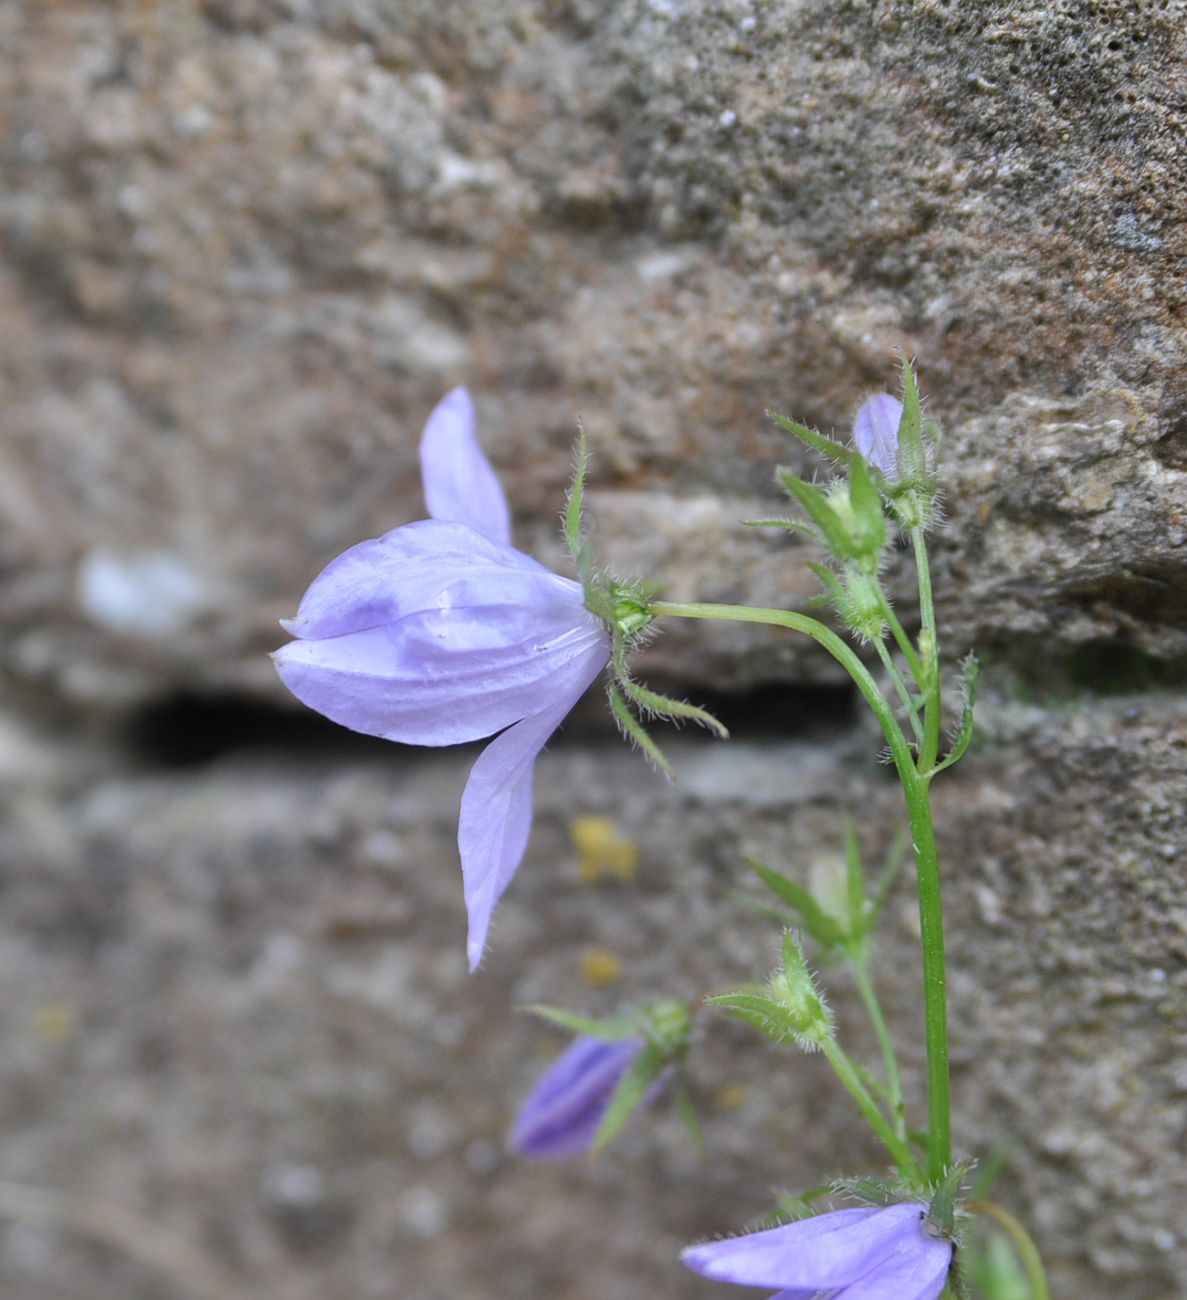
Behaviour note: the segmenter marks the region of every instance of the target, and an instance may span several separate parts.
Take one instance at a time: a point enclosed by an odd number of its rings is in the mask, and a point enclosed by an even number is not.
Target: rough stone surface
[[[711,1153],[698,1167],[665,1112],[600,1163],[524,1169],[500,1145],[509,1110],[557,1040],[508,1009],[538,998],[606,1008],[640,990],[692,995],[774,961],[775,938],[756,917],[721,911],[746,852],[804,866],[835,850],[840,812],[860,812],[871,850],[897,815],[894,793],[830,661],[773,632],[688,624],[665,632],[641,668],[737,713],[733,749],[681,742],[675,791],[649,780],[586,704],[540,771],[541,820],[481,977],[465,978],[451,821],[465,761],[339,746],[288,709],[264,655],[313,574],[346,545],[422,513],[414,443],[431,404],[455,382],[470,384],[525,547],[561,565],[555,526],[578,415],[595,447],[593,499],[604,558],[621,572],[665,581],[671,596],[802,607],[815,591],[808,547],[740,526],[779,511],[771,469],[809,462],[762,418],[772,405],[842,434],[862,397],[892,380],[894,347],[912,352],[944,435],[947,526],[934,542],[942,634],[953,651],[976,643],[991,665],[981,749],[937,788],[951,922],[959,1132],[982,1155],[1005,1132],[1018,1136],[1007,1199],[1035,1223],[1060,1294],[1143,1300],[1182,1289],[1187,921],[1183,914],[1187,461],[1187,6],[1182,1],[734,0],[178,0],[175,4],[0,1],[0,673],[1,1176],[80,1197],[63,1207],[0,1184],[0,1278],[20,1300],[146,1300],[200,1291],[265,1297],[703,1297],[718,1290],[673,1268],[677,1246],[766,1212],[772,1194],[872,1158],[814,1064],[746,1050],[740,1029],[707,1024],[693,1068]],[[575,812],[613,812],[644,854],[638,884],[577,887],[564,823]],[[911,901],[901,894],[881,957],[893,1016],[912,1033]],[[586,988],[579,958],[598,946],[623,960],[618,986]],[[833,995],[843,1026],[860,1036],[859,1007],[842,983]],[[912,595],[898,559],[888,575],[909,622]],[[95,1204],[124,1206],[156,1225],[101,1217]]]
[[[529,1166],[503,1154],[509,1115],[561,1038],[512,1009],[542,999],[600,1012],[636,995],[689,997],[762,972],[777,960],[778,927],[728,900],[754,887],[740,861],[747,854],[809,876],[838,849],[844,811],[866,809],[866,854],[876,862],[897,814],[895,787],[862,735],[840,727],[801,741],[683,739],[671,747],[681,780],[668,787],[607,735],[567,736],[541,761],[536,829],[526,863],[496,918],[493,947],[478,977],[467,976],[453,830],[466,759],[328,744],[321,732],[285,754],[248,749],[194,769],[160,772],[41,737],[39,771],[5,769],[0,975],[3,980],[3,1178],[121,1204],[201,1249],[227,1277],[224,1295],[382,1297],[711,1296],[714,1289],[674,1267],[678,1245],[763,1215],[774,1189],[794,1189],[878,1160],[816,1059],[764,1047],[741,1028],[704,1014],[689,1069],[707,1132],[704,1165],[664,1106],[600,1161]],[[1180,1140],[1187,1117],[1187,915],[1183,861],[1187,712],[1165,697],[1044,709],[989,694],[981,749],[937,788],[952,957],[955,1109],[963,1149],[985,1157],[1006,1132],[1016,1140],[1004,1195],[1033,1222],[1050,1261],[1055,1295],[1173,1295],[1187,1258],[1179,1209],[1187,1190]],[[19,1221],[0,1238],[0,1274],[14,1294],[68,1300],[86,1273],[94,1300],[185,1294],[181,1268],[157,1272],[66,1229]],[[917,1098],[922,1084],[911,891],[904,881],[889,907],[878,962],[892,1022],[906,1044],[905,1087]],[[566,826],[574,811],[611,815],[641,851],[637,880],[581,885]],[[853,989],[836,974],[825,978],[845,1041],[869,1061],[873,1050]],[[623,973],[608,989],[585,984],[581,959],[592,950],[613,953]]]

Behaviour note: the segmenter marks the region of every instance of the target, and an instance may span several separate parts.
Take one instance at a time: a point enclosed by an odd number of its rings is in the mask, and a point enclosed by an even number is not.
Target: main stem
[[[935,670],[935,627],[930,598],[930,581],[925,567],[920,569],[922,589],[926,583],[928,609],[923,619],[925,632],[930,630],[933,685],[927,697],[929,719],[925,717],[925,742],[918,768],[909,745],[889,703],[858,656],[836,633],[814,618],[790,611],[720,604],[652,602],[649,610],[655,615],[764,624],[786,628],[810,636],[846,669],[874,714],[888,742],[903,790],[916,859],[921,935],[928,1087],[929,1180],[940,1181],[951,1161],[951,1135],[945,965],[938,860],[930,806],[928,780],[919,774],[934,765],[934,753],[927,759],[927,721],[938,748],[939,722],[938,674]],[[918,535],[917,550],[922,551],[922,534]]]

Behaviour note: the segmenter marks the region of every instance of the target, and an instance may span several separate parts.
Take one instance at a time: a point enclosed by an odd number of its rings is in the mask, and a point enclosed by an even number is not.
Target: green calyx
[[[708,728],[724,739],[728,734],[726,728],[704,709],[645,688],[632,678],[628,664],[629,654],[647,640],[655,616],[651,604],[652,589],[646,582],[622,580],[594,568],[592,530],[587,526],[584,514],[585,486],[589,457],[584,430],[580,429],[574,461],[574,470],[563,517],[565,538],[581,581],[586,608],[605,623],[611,638],[608,696],[611,711],[624,735],[635,743],[658,769],[671,776],[670,764],[642,724],[641,718],[658,717],[677,723],[686,719]]]
[[[643,583],[610,580],[609,587],[610,620],[615,636],[630,646],[647,630],[654,619]]]

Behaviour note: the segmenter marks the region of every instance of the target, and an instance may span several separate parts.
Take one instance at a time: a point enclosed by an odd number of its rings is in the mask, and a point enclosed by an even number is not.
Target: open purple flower
[[[510,545],[509,511],[497,478],[475,439],[473,406],[466,390],[458,387],[437,404],[426,425],[419,450],[429,520],[412,523],[350,548],[327,566],[307,590],[295,618],[283,624],[296,638],[272,656],[283,682],[303,703],[352,730],[410,744],[444,747],[498,734],[475,762],[462,796],[458,836],[469,922],[467,951],[472,970],[481,958],[492,912],[522,859],[531,826],[531,787],[535,759],[553,732],[610,660],[611,642],[605,624],[587,609],[581,585],[551,572]]]
[[[894,478],[897,470],[898,432],[904,409],[902,402],[890,395],[883,393],[871,397],[859,408],[854,425],[854,439],[857,449],[864,458],[889,478]]]
[[[770,1300],[811,1300],[824,1295],[831,1300],[935,1300],[943,1291],[952,1261],[953,1245],[947,1235],[938,1235],[930,1223],[926,1204],[904,1203],[884,1208],[846,1209],[728,1240],[691,1247],[682,1253],[682,1260],[689,1268],[711,1279],[745,1286],[781,1288]]]
[[[510,1145],[520,1154],[537,1158],[565,1157],[579,1153],[591,1147],[615,1090],[645,1044],[641,1039],[606,1041],[587,1035],[578,1037],[543,1075],[520,1109],[510,1135]]]

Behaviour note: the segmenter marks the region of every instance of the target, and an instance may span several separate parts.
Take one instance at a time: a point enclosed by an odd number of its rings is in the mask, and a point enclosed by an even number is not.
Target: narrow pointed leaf
[[[829,504],[823,491],[787,472],[779,474],[781,485],[801,506],[820,530],[830,550],[841,556],[848,556],[853,549],[851,540],[842,522]]]
[[[904,392],[902,417],[898,434],[898,476],[901,481],[925,482],[927,478],[927,465],[921,430],[922,425],[919,393],[912,363],[905,355],[902,364]]]
[[[872,897],[869,921],[870,929],[875,924],[883,908],[891,890],[906,861],[908,838],[901,829],[896,834]]]
[[[565,521],[565,535],[569,550],[575,560],[580,560],[583,547],[582,522],[584,489],[588,460],[587,442],[583,426],[578,422],[579,437],[575,457],[574,470],[567,503]]]
[[[743,526],[753,528],[779,528],[783,530],[799,532],[815,538],[819,537],[818,531],[810,526],[792,520],[780,518],[749,520],[743,521]]]
[[[866,928],[867,912],[864,875],[856,829],[851,819],[846,820],[846,886],[847,906],[849,914],[849,927],[852,934],[859,934]]]
[[[858,456],[853,459],[850,470],[849,498],[854,511],[860,533],[859,540],[868,555],[876,555],[883,547],[886,533],[884,509],[881,496],[872,478],[869,467],[864,458]]]
[[[842,467],[849,467],[855,455],[847,448],[822,435],[816,431],[773,411],[767,410],[767,416],[806,445]]]
[[[667,1058],[655,1044],[648,1044],[637,1054],[631,1066],[615,1088],[592,1145],[593,1151],[602,1150],[620,1132],[632,1115],[646,1099],[648,1093],[667,1067]]]
[[[639,1035],[639,1016],[633,1012],[613,1017],[597,1019],[585,1017],[551,1006],[536,1004],[523,1008],[528,1012],[570,1030],[578,1035],[586,1035],[608,1042],[625,1040]]]
[[[629,707],[616,685],[612,684],[608,687],[608,696],[612,712],[624,733],[638,745],[640,749],[656,768],[671,779],[672,771],[670,764],[658,746],[631,712]]]
[[[933,775],[956,763],[968,749],[974,732],[974,710],[979,669],[979,664],[975,656],[970,653],[963,662],[963,707],[961,724],[950,751],[944,760],[933,769]]]
[[[777,897],[798,913],[811,937],[823,946],[830,947],[841,943],[846,935],[836,921],[824,911],[814,897],[804,888],[768,866],[747,858],[747,864]]]
[[[833,572],[824,565],[810,562],[808,567],[814,572],[826,589],[830,603],[839,610],[846,600],[846,596],[839,580]]]

